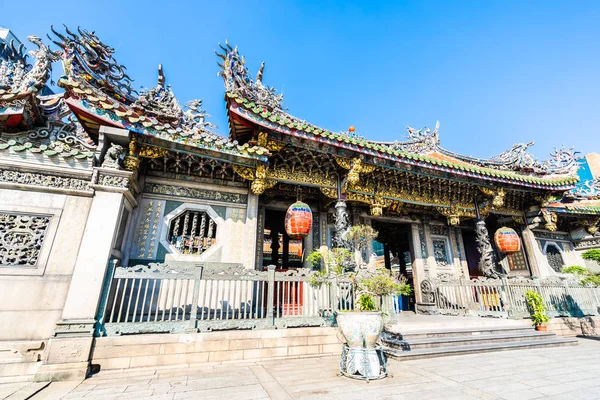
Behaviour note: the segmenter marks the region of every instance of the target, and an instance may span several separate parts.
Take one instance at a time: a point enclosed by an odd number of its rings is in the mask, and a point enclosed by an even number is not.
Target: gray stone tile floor
[[[204,365],[192,368],[168,368],[101,372],[82,382],[60,382],[52,383],[35,395],[33,399],[152,399],[156,400],[197,399],[209,400],[294,399],[342,399],[346,400],[437,399],[600,399],[600,341],[581,339],[579,346],[538,349],[531,349],[398,362],[391,360],[388,368],[393,377],[368,383],[337,376],[338,357],[318,357],[243,363]],[[9,398],[27,383],[0,385],[0,397]]]

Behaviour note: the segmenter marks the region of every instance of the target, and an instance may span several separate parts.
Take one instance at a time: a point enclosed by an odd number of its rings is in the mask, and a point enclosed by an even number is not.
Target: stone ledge
[[[341,354],[341,345],[337,339],[337,328],[298,328],[300,329],[277,330],[234,331],[188,334],[152,334],[131,336],[96,338],[93,349],[92,364],[98,364],[102,370],[122,370],[178,365],[182,366],[218,364],[231,362],[258,361],[276,359]]]

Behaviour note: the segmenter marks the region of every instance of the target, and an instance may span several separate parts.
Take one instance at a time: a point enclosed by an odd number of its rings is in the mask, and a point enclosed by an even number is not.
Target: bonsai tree
[[[538,292],[533,290],[530,290],[525,293],[525,297],[528,307],[530,311],[533,325],[535,325],[537,330],[538,327],[544,326],[550,321],[546,314],[546,310],[542,296]]]
[[[319,287],[324,283],[330,284],[333,278],[345,276],[350,277],[353,284],[355,300],[355,309],[361,311],[375,311],[381,309],[381,298],[390,295],[408,295],[412,293],[412,289],[404,276],[394,277],[388,269],[375,267],[374,259],[368,263],[363,259],[362,251],[367,249],[370,243],[377,238],[378,233],[371,227],[366,225],[355,225],[350,229],[345,237],[352,247],[351,251],[344,248],[327,249],[314,251],[308,256],[308,260],[315,271],[309,278],[309,285]]]
[[[392,276],[391,272],[383,268],[379,268],[375,272],[366,277],[355,276],[355,289],[358,295],[357,306],[360,311],[375,311],[381,309],[381,304],[376,304],[375,298],[381,300],[382,296],[393,295],[410,295],[412,292],[412,287],[407,283],[407,279],[403,276],[396,278]]]

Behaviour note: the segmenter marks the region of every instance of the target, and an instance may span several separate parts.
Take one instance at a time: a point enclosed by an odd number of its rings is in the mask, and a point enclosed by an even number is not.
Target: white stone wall
[[[44,239],[42,251],[48,251],[48,258],[34,268],[0,266],[0,326],[11,329],[0,329],[0,341],[47,339],[53,335],[55,324],[61,316],[91,203],[91,197],[74,196],[70,195],[7,189],[0,189],[0,212],[5,211],[27,214],[32,212],[51,215],[56,225],[56,232],[50,232]]]

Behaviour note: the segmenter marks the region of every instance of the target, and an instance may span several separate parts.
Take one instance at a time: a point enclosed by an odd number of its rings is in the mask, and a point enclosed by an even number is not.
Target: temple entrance
[[[265,212],[265,220],[263,244],[263,267],[270,265],[274,265],[279,269],[283,269],[302,268],[304,260],[306,256],[305,252],[304,239],[292,239],[287,235],[284,224],[286,212],[268,208]]]
[[[409,284],[414,287],[414,282],[412,270],[412,260],[414,259],[412,251],[411,234],[411,228],[410,224],[402,223],[388,222],[372,220],[371,224],[374,229],[379,232],[378,238],[373,244],[373,253],[375,254],[378,264],[392,271],[395,276],[402,275],[407,278]],[[414,292],[410,297],[403,296],[399,305],[402,311],[414,310],[415,303]]]

